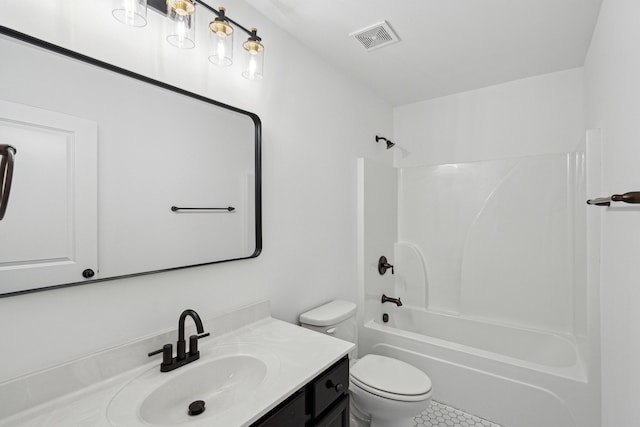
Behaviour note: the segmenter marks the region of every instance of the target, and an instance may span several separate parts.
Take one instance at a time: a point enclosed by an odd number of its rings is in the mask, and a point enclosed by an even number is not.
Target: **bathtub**
[[[600,427],[597,388],[590,380],[588,367],[583,356],[586,344],[580,343],[573,337],[436,312],[409,306],[385,306],[383,311],[390,316],[387,324],[382,321],[382,311],[372,319],[365,320],[359,331],[359,350],[361,354],[372,353],[394,357],[412,364],[429,374],[434,386],[434,399],[493,421],[507,427]]]

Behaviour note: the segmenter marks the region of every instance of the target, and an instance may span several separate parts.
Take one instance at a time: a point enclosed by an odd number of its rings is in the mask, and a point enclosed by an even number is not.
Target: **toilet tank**
[[[348,301],[340,300],[335,300],[301,314],[299,319],[301,326],[348,341],[357,345],[356,304]],[[356,354],[355,350],[350,357],[355,358]]]

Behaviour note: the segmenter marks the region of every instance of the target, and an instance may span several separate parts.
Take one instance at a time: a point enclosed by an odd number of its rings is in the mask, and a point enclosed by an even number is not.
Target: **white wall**
[[[160,38],[160,16],[150,11],[147,29],[128,28],[111,19],[110,0],[62,2],[26,0],[2,12],[0,23],[214,99],[257,113],[263,121],[263,253],[257,259],[221,264],[0,299],[0,332],[4,349],[0,371],[0,381],[70,360],[159,330],[175,327],[179,313],[190,306],[204,316],[261,299],[270,299],[274,316],[294,323],[299,312],[334,298],[356,299],[356,267],[357,157],[371,157],[390,164],[390,152],[374,141],[375,134],[392,134],[392,109],[356,83],[344,77],[241,1],[226,10],[231,17],[248,26],[257,26],[265,44],[265,80],[251,83],[240,76],[239,55],[232,69],[216,69],[207,62],[206,49],[184,52],[172,49]],[[204,31],[207,18],[203,12],[197,24]],[[235,54],[240,55],[240,39],[236,39]]]
[[[629,191],[640,190],[640,169],[637,163],[640,158],[640,29],[638,22],[640,3],[636,0],[604,0],[585,66],[585,88],[587,126],[602,128],[603,148],[603,196]],[[604,211],[602,246],[601,306],[602,356],[602,427],[638,425],[637,403],[640,399],[640,371],[638,364],[640,357],[640,287],[636,274],[640,251],[640,211],[634,206],[616,206]]]
[[[394,110],[395,141],[398,145],[395,158],[397,166],[433,165],[498,159],[573,151],[584,138],[583,97],[583,70],[579,68],[506,83],[485,88],[398,107]]]

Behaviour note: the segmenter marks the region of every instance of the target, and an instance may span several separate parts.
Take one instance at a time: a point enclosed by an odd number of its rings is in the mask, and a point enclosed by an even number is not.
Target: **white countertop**
[[[353,344],[269,317],[265,317],[220,335],[200,340],[201,359],[168,373],[159,373],[161,355],[148,359],[148,362],[110,377],[103,378],[60,397],[45,401],[0,420],[0,427],[19,426],[24,427],[65,426],[108,427],[125,426],[109,420],[108,413],[109,404],[124,386],[148,371],[157,370],[158,375],[168,378],[207,360],[231,348],[250,354],[253,348],[268,355],[276,372],[243,399],[241,405],[199,422],[197,418],[189,421],[190,426],[205,425],[209,427],[222,427],[249,426],[346,354],[353,348]],[[0,393],[3,387],[11,386],[10,392],[13,396],[17,391],[29,393],[37,382],[37,378],[21,378],[19,384],[0,384]],[[56,373],[47,380],[47,387],[56,387],[50,382],[65,381],[64,374],[74,376],[78,374],[77,366]],[[132,346],[136,352],[143,351],[136,346]],[[109,359],[102,356],[100,364]],[[205,331],[210,326],[205,321]],[[150,425],[140,420],[140,425]],[[2,405],[11,404],[5,400]],[[83,366],[87,366],[88,357]]]

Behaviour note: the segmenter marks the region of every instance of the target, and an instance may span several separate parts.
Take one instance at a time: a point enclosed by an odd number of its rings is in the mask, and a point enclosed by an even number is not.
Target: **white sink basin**
[[[197,416],[203,418],[222,412],[234,404],[253,388],[262,382],[266,375],[267,366],[264,362],[252,356],[241,355],[239,356],[229,356],[209,361],[199,365],[196,369],[192,369],[167,381],[144,399],[140,409],[140,417],[148,423],[160,425],[174,425],[187,422],[194,418],[188,414],[189,404],[197,400],[205,401],[205,412]]]
[[[216,352],[168,373],[161,373],[158,366],[146,371],[126,385],[112,400],[107,410],[108,419],[113,426],[127,426],[144,425],[173,426],[204,424],[208,426],[224,425],[225,416],[233,417],[233,412],[246,410],[251,403],[251,397],[275,377],[280,365],[275,357],[257,348],[250,349],[245,346],[241,349],[236,347],[216,350]],[[200,399],[205,402],[205,411],[197,416],[189,415],[189,404]]]

